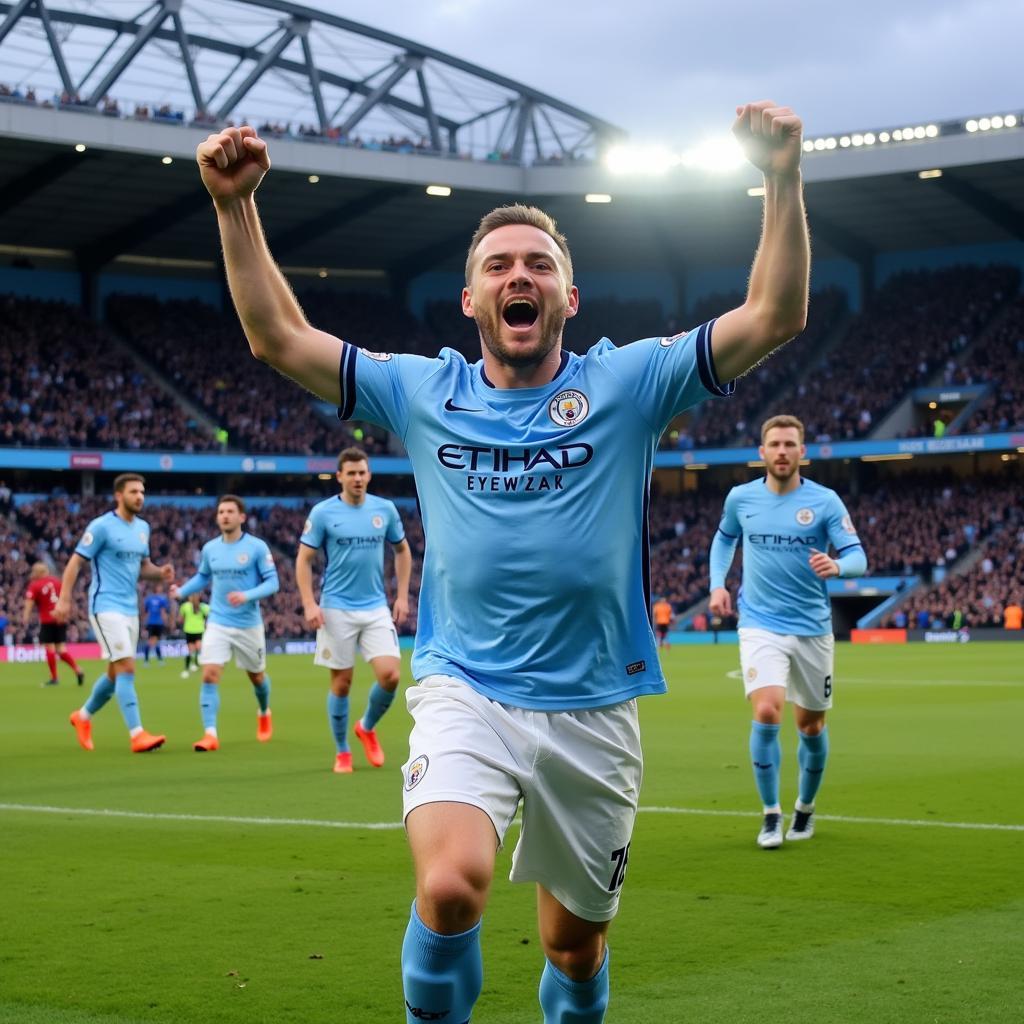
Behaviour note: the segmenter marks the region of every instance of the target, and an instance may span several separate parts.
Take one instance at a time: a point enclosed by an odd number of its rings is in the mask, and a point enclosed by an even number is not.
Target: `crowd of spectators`
[[[197,300],[175,300],[164,302],[145,296],[114,295],[107,302],[108,321],[181,392],[196,402],[226,435],[227,448],[264,453],[331,454],[356,441],[371,454],[387,451],[387,433],[368,426],[339,423],[331,412],[323,410],[291,382],[253,358],[236,316],[226,315]]]
[[[210,431],[184,413],[178,401],[148,376],[107,331],[88,320],[82,312],[67,303],[0,295],[0,446],[142,449],[167,448],[188,451],[208,451],[218,447]]]
[[[852,320],[843,338],[799,384],[791,401],[806,426],[808,440],[826,443],[858,438],[869,434],[909,388],[926,385],[933,374],[965,350],[1003,304],[1019,290],[1020,274],[1016,267],[996,266],[959,266],[933,271],[908,271],[892,276],[878,291],[867,309]]]

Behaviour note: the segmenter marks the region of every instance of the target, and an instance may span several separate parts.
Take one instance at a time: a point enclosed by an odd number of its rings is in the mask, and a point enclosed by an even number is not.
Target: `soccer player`
[[[209,623],[204,635],[199,662],[203,667],[200,706],[204,735],[192,745],[195,752],[212,752],[219,748],[217,718],[220,702],[219,685],[224,666],[234,656],[236,665],[247,672],[258,704],[257,738],[261,742],[268,742],[272,735],[270,702],[271,680],[266,670],[266,641],[259,601],[276,593],[280,586],[272,552],[264,541],[243,531],[246,516],[243,498],[228,494],[219,499],[215,516],[221,535],[204,544],[197,573],[180,587],[172,587],[171,596],[178,601],[211,586]]]
[[[348,702],[357,645],[365,661],[371,663],[376,679],[362,717],[354,727],[370,765],[381,767],[385,758],[374,728],[394,699],[400,676],[400,654],[396,629],[408,616],[412,556],[397,509],[391,501],[366,493],[371,477],[366,453],[357,448],[346,448],[339,456],[336,477],[342,492],[316,505],[311,511],[301,536],[296,561],[296,578],[307,624],[317,631],[315,663],[329,668],[328,718],[336,746],[335,773],[352,773],[352,757],[347,738]],[[393,609],[388,609],[383,576],[384,539],[394,546],[397,593]],[[319,604],[313,591],[313,565],[317,550],[323,550],[326,562]]]
[[[60,581],[50,573],[46,564],[40,561],[33,564],[30,571],[30,582],[26,591],[22,617],[25,628],[29,625],[33,605],[37,608],[40,622],[39,643],[43,645],[49,670],[49,677],[44,686],[58,685],[57,658],[66,663],[76,675],[78,686],[83,685],[84,675],[73,657],[66,649],[66,625],[56,620],[53,613],[58,603],[61,587]]]
[[[179,614],[186,642],[185,666],[181,674],[181,678],[188,678],[189,674],[198,670],[198,657],[207,620],[210,612],[209,605],[201,602],[198,591],[191,594],[179,607]]]
[[[144,599],[143,604],[146,620],[147,643],[144,649],[144,663],[149,665],[151,653],[155,651],[159,663],[163,664],[163,655],[160,646],[160,640],[169,622],[169,601],[157,585],[150,594]]]
[[[654,605],[652,610],[654,623],[657,635],[658,648],[671,646],[668,640],[668,634],[674,618],[674,610],[672,604],[662,596]]]
[[[141,753],[157,749],[165,743],[166,736],[150,734],[143,729],[134,682],[135,658],[139,636],[138,580],[170,582],[175,574],[171,563],[157,566],[149,559],[150,525],[138,516],[145,502],[145,480],[140,474],[124,473],[114,480],[115,509],[89,522],[65,569],[53,618],[65,624],[70,614],[73,589],[83,566],[92,564],[89,592],[89,621],[109,667],[97,680],[86,703],[69,717],[81,746],[87,750],[95,749],[91,733],[92,718],[115,694],[130,734],[130,750]]]
[[[253,354],[338,407],[341,418],[362,418],[392,430],[405,444],[416,478],[426,539],[413,677],[406,701],[415,721],[404,776],[405,822],[416,870],[416,894],[401,956],[407,1021],[468,1022],[482,986],[480,928],[499,846],[522,801],[523,823],[511,878],[537,883],[539,928],[545,959],[539,994],[545,1022],[602,1022],[610,993],[606,936],[625,877],[642,769],[635,697],[666,690],[649,617],[647,534],[648,484],[658,438],[672,417],[709,396],[730,394],[733,380],[802,330],[806,320],[809,250],[800,176],[801,123],[791,110],[763,101],[738,108],[734,130],[765,177],[765,224],[744,304],[687,333],[616,347],[602,339],[582,357],[562,349],[562,327],[579,306],[568,245],[549,215],[524,205],[501,208],[484,217],[469,246],[461,304],[481,334],[482,360],[472,364],[449,348],[434,358],[366,352],[310,326],[266,247],[253,194],[270,165],[266,143],[248,126],[215,133],[197,148],[200,173],[214,200],[232,295]]]
[[[711,612],[730,617],[734,609],[724,582],[740,538],[744,549],[741,590],[738,598],[740,657],[746,695],[752,706],[750,753],[764,817],[756,842],[763,849],[775,849],[783,843],[782,811],[779,796],[781,746],[779,738],[784,702],[792,702],[798,734],[799,794],[786,840],[805,840],[813,837],[815,800],[827,761],[829,745],[825,717],[832,705],[834,640],[826,579],[861,576],[866,570],[866,557],[844,503],[835,492],[801,476],[799,466],[806,453],[803,423],[792,415],[770,417],[762,426],[760,452],[767,476],[731,489],[710,552]],[[834,559],[825,552],[830,542],[837,554]]]

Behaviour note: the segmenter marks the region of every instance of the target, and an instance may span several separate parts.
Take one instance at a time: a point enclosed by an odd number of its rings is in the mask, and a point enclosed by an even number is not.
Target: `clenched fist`
[[[267,145],[250,125],[237,128],[232,127],[211,135],[197,147],[197,160],[203,182],[216,203],[221,204],[248,198],[256,189],[270,167]]]
[[[736,108],[737,118],[732,128],[733,135],[738,140],[750,162],[767,176],[781,176],[794,174],[798,168],[802,153],[802,122],[789,107],[778,106],[772,101],[766,100],[747,104]]]

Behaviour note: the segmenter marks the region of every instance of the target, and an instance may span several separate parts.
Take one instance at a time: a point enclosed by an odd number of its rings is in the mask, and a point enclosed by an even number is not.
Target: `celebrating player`
[[[39,643],[43,645],[49,670],[49,676],[44,686],[58,685],[57,668],[57,658],[66,663],[76,675],[78,686],[83,684],[84,676],[74,658],[66,649],[66,625],[55,619],[54,614],[59,599],[61,588],[60,580],[50,574],[45,562],[35,562],[30,571],[30,582],[26,591],[22,620],[25,627],[29,625],[33,605],[37,608],[40,622]]]
[[[405,821],[416,869],[416,893],[402,954],[407,1021],[468,1021],[483,983],[479,935],[499,844],[523,802],[523,827],[513,860],[512,879],[537,883],[540,936],[547,959],[539,989],[545,1022],[602,1022],[609,987],[606,935],[624,881],[642,771],[635,697],[666,690],[648,614],[647,493],[657,440],[672,416],[712,395],[728,395],[736,378],[804,328],[806,316],[809,252],[800,178],[801,124],[789,109],[765,101],[738,108],[734,130],[765,177],[764,229],[745,304],[686,334],[635,342],[620,349],[603,339],[583,357],[562,350],[563,323],[579,308],[568,245],[549,215],[525,206],[502,207],[485,216],[469,246],[461,308],[479,327],[483,360],[471,365],[449,348],[435,358],[365,352],[309,325],[268,251],[252,194],[270,165],[266,143],[249,127],[225,129],[198,146],[199,169],[216,208],[232,296],[254,354],[352,416],[385,426],[404,442],[416,477],[427,541],[409,703],[415,721],[404,785]]]
[[[739,609],[740,659],[746,694],[753,708],[749,753],[765,816],[756,843],[765,850],[779,847],[783,841],[782,811],[779,799],[781,748],[779,737],[784,701],[792,702],[799,736],[799,785],[795,811],[786,840],[805,840],[813,836],[815,799],[823,777],[829,748],[825,717],[832,705],[834,641],[827,578],[859,576],[866,572],[866,557],[848,512],[836,492],[800,476],[800,460],[806,453],[803,424],[795,416],[781,415],[767,420],[762,427],[760,455],[766,466],[766,477],[733,488],[726,497],[723,513],[710,553],[711,611],[720,617],[733,615],[732,601],[724,582],[741,537],[744,550]],[[830,541],[838,557],[832,558],[825,551]]]
[[[371,664],[376,678],[363,717],[354,727],[370,765],[383,766],[384,755],[374,728],[391,704],[400,679],[400,654],[396,629],[409,615],[408,593],[413,559],[395,504],[366,492],[371,477],[366,454],[358,448],[348,448],[340,453],[336,476],[342,493],[315,505],[305,524],[297,553],[296,578],[307,624],[318,631],[315,664],[329,667],[328,717],[336,744],[335,773],[352,773],[352,758],[347,739],[348,701],[357,644],[364,659]],[[385,538],[394,546],[397,593],[394,608],[388,610],[383,575],[383,546]],[[313,592],[313,564],[317,550],[324,550],[326,564],[319,605]]]
[[[190,672],[198,671],[198,658],[207,619],[210,613],[209,604],[201,603],[198,591],[191,594],[179,607],[179,617],[182,625],[186,644],[185,665],[180,678],[188,678]]]
[[[160,748],[166,741],[165,735],[153,735],[143,730],[134,682],[135,658],[139,636],[138,579],[169,582],[174,576],[173,565],[156,566],[149,558],[150,526],[138,516],[145,502],[145,480],[140,474],[124,473],[114,480],[115,509],[91,521],[82,536],[63,573],[60,595],[53,615],[58,621],[65,624],[70,614],[72,593],[82,566],[92,563],[89,591],[89,621],[108,665],[106,672],[97,679],[89,698],[70,718],[81,746],[88,751],[95,748],[91,733],[92,718],[115,694],[130,734],[132,752],[146,752]]]
[[[143,606],[146,618],[146,646],[144,650],[144,663],[149,664],[151,653],[155,652],[159,663],[163,664],[163,655],[160,645],[160,641],[169,623],[169,602],[158,585],[143,601]]]
[[[266,641],[259,601],[276,593],[280,586],[272,553],[264,541],[242,531],[246,518],[244,500],[234,495],[223,495],[217,504],[216,521],[221,535],[204,544],[197,573],[180,587],[171,587],[171,597],[179,601],[212,585],[209,621],[203,640],[199,661],[203,668],[199,705],[205,734],[192,745],[195,752],[212,752],[219,748],[217,718],[220,702],[219,685],[224,666],[234,656],[236,665],[246,672],[253,686],[258,708],[257,737],[261,743],[270,740],[272,733],[270,705],[271,680],[266,670]]]

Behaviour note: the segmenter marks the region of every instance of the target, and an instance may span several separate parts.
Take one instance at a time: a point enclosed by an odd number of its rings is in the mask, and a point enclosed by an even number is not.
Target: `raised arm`
[[[307,321],[291,289],[270,254],[256,208],[254,192],[271,165],[266,144],[251,127],[245,126],[210,135],[196,150],[202,180],[214,200],[230,292],[253,355],[336,406],[340,402],[339,368],[342,344],[338,338],[314,328]]]
[[[749,160],[764,174],[765,192],[761,238],[750,275],[745,304],[720,316],[714,326],[711,344],[717,377],[724,382],[740,376],[776,349],[800,333],[806,325],[809,284],[810,249],[799,164],[802,151],[802,123],[789,107],[778,107],[771,101],[761,101],[738,108],[733,133],[742,144]]]

